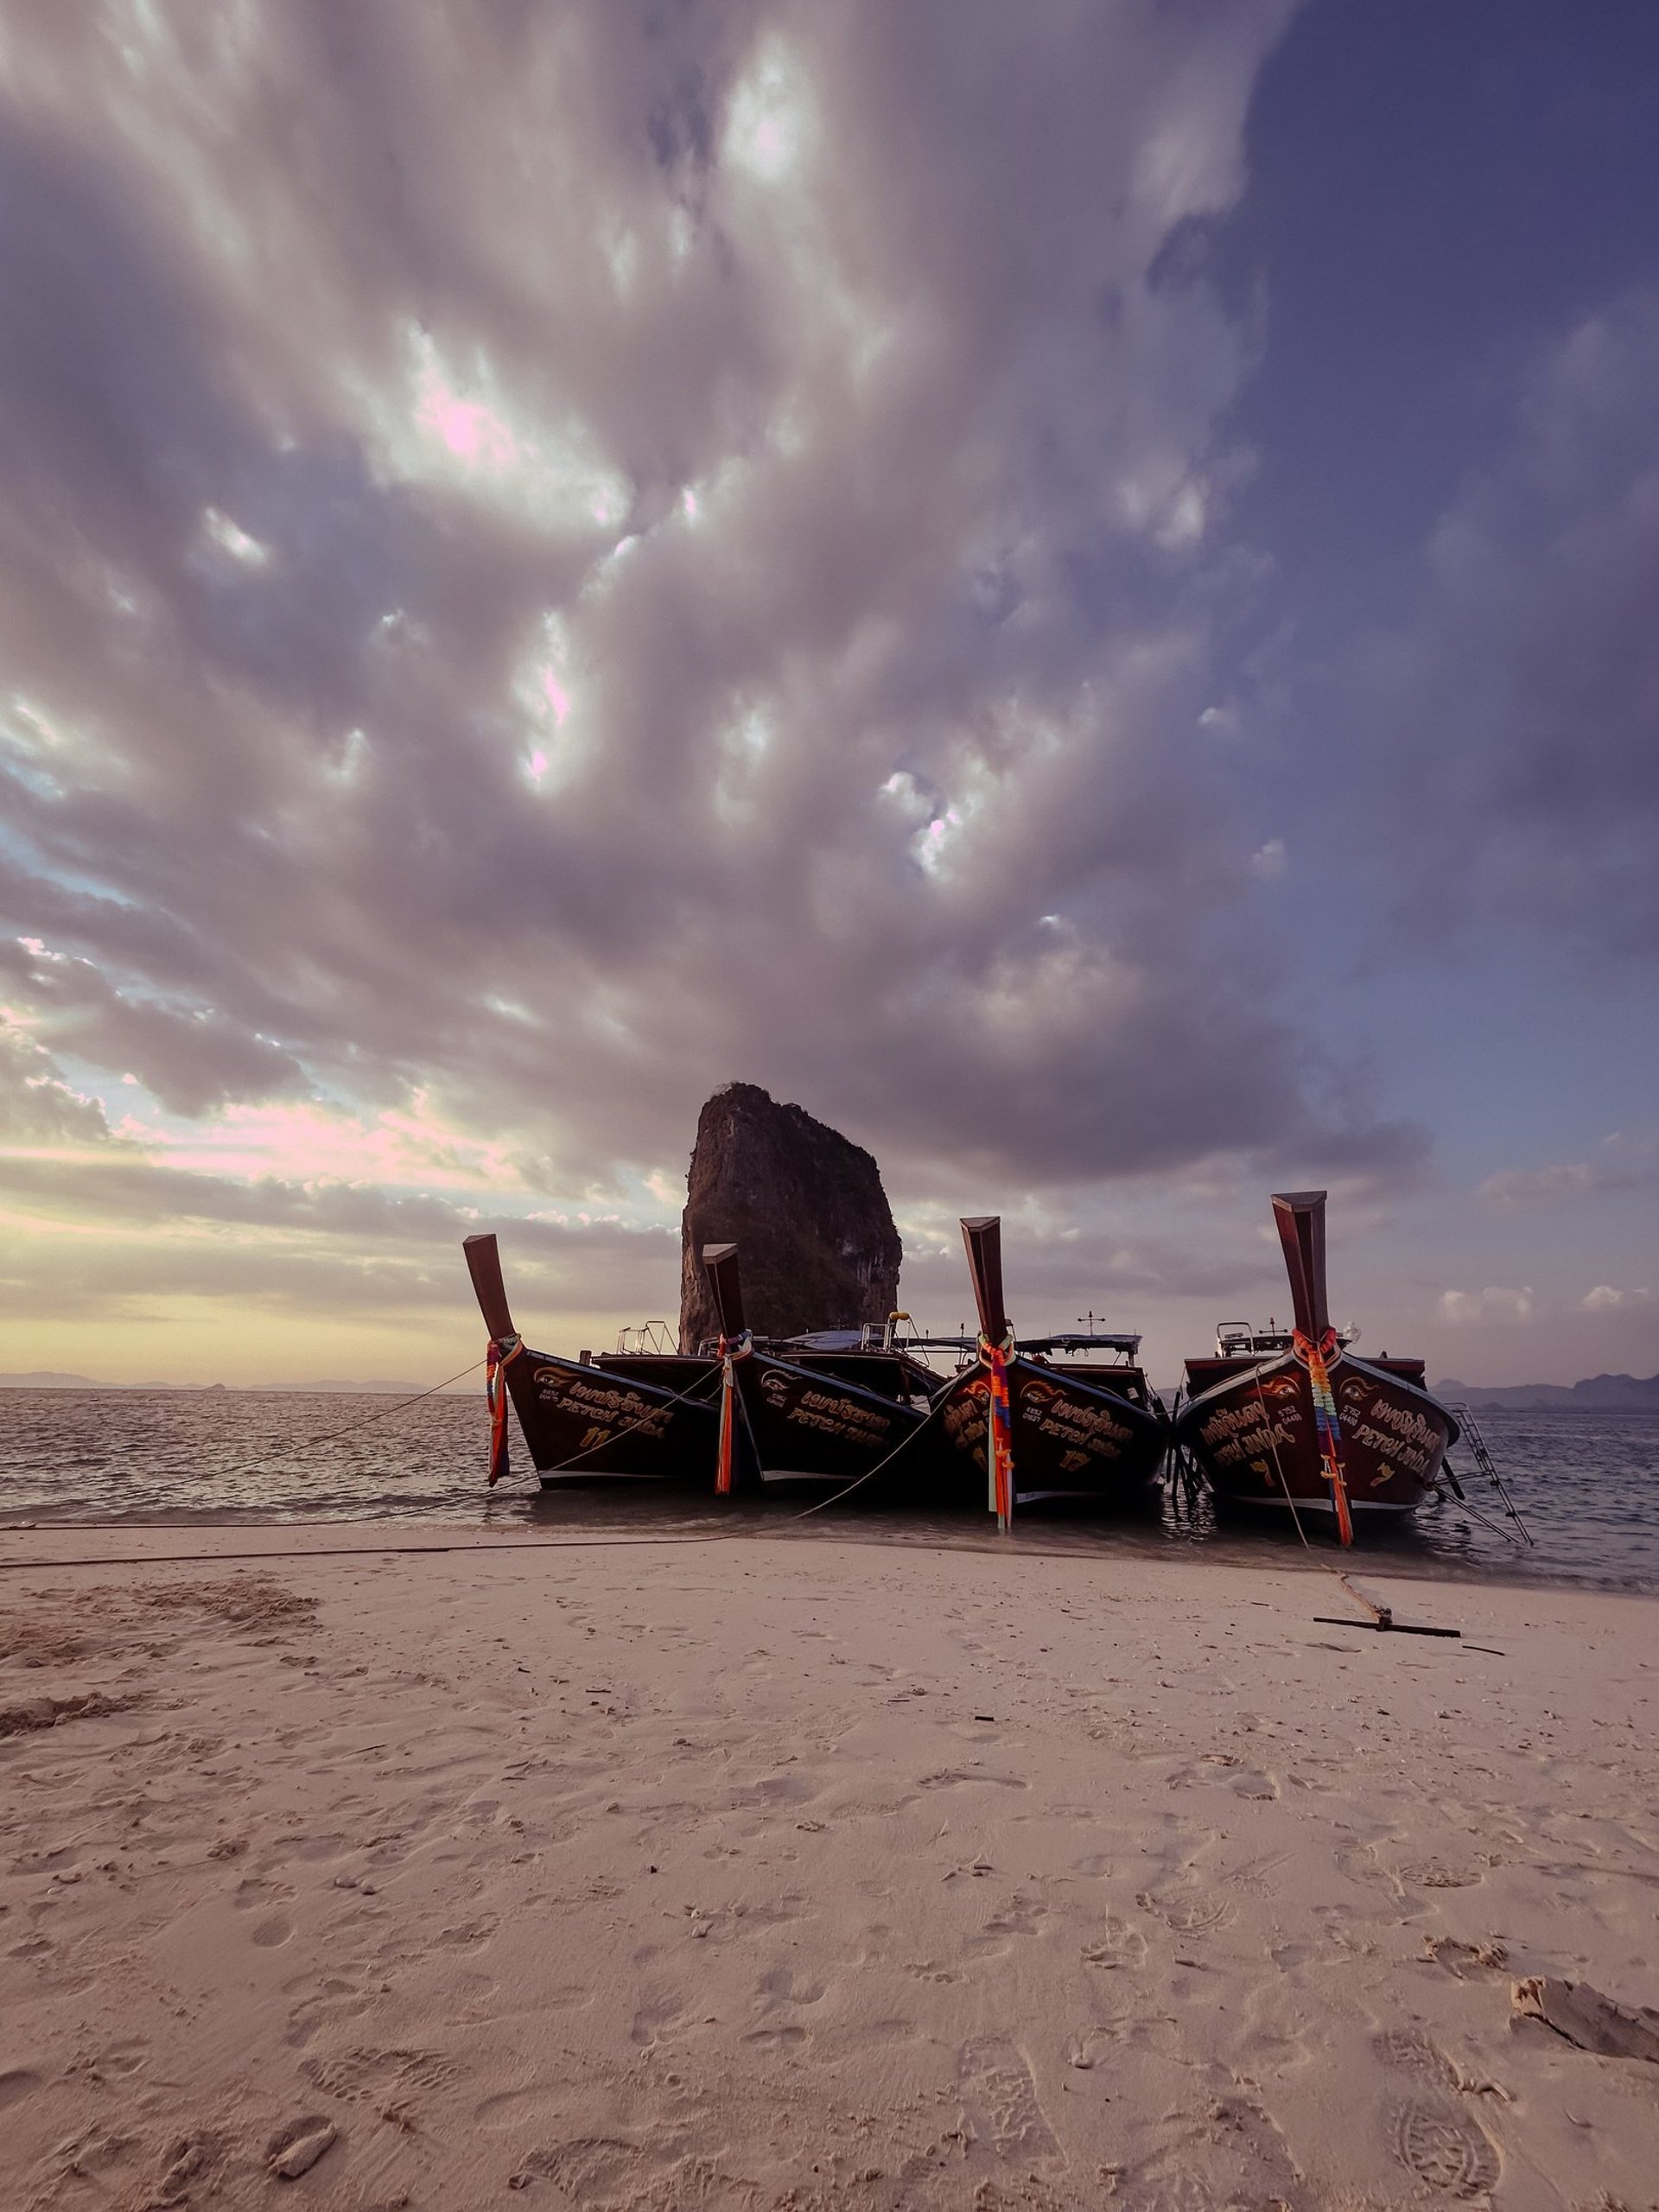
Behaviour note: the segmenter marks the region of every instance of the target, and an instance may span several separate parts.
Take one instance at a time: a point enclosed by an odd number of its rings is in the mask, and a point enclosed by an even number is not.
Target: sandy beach
[[[1041,1555],[1039,1541],[936,1552],[835,1536],[563,1548],[534,1535],[470,1540],[385,1528],[7,1532],[0,1560],[89,1560],[0,1573],[0,2201],[7,2208],[221,2206],[652,2208],[1129,2208],[1650,2207],[1659,2202],[1659,2064],[1596,2055],[1511,2009],[1516,1977],[1585,1981],[1629,2008],[1659,2004],[1659,1611],[1649,1599],[1355,1575],[1405,1619],[1459,1627],[1462,1641],[1372,1633],[1339,1584],[1317,1567]]]

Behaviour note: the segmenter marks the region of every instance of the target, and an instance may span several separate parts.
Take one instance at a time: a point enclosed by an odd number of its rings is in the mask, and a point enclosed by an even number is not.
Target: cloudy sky
[[[736,1077],[798,1101],[876,1152],[906,1241],[906,1302],[936,1327],[967,1310],[954,1216],[1001,1211],[1017,1320],[1142,1328],[1160,1378],[1223,1318],[1283,1308],[1268,1191],[1328,1185],[1338,1313],[1473,1382],[1659,1369],[1659,9],[1642,0],[93,0],[0,13],[0,1368],[200,1381],[445,1373],[480,1349],[458,1239],[498,1227],[523,1326],[556,1349],[673,1310],[685,1161],[702,1097]]]

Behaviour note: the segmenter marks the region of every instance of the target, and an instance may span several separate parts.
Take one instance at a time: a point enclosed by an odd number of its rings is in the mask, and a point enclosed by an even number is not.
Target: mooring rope
[[[1276,1472],[1299,1536],[1304,1545],[1311,1553],[1313,1548],[1302,1526],[1294,1497],[1290,1492],[1280,1459],[1273,1419],[1262,1388],[1261,1371],[1259,1368],[1252,1377],[1262,1413]]]
[[[660,1405],[651,1406],[639,1419],[591,1446],[545,1469],[537,1469],[537,1474],[551,1474],[564,1471],[645,1426],[652,1419],[679,1404],[688,1402],[708,1404],[709,1401],[695,1395],[704,1382],[720,1382],[720,1368],[716,1362],[709,1376],[701,1377],[683,1391],[667,1399]],[[600,1368],[591,1370],[611,1380],[626,1382],[626,1378],[615,1376],[611,1371]]]

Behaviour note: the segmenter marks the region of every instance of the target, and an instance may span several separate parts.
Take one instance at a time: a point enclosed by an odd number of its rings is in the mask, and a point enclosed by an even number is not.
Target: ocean
[[[634,1487],[541,1494],[515,1427],[512,1478],[493,1492],[486,1489],[487,1423],[481,1394],[441,1393],[410,1403],[379,1395],[247,1391],[72,1390],[0,1389],[0,1526],[400,1522],[557,1533],[693,1533],[731,1523],[814,1536],[842,1533],[897,1543],[979,1543],[995,1535],[988,1516],[875,1510],[849,1502],[796,1525],[812,1494],[733,1501]],[[1425,1509],[1399,1529],[1364,1535],[1357,1554],[1396,1574],[1485,1577],[1659,1592],[1659,1414],[1491,1410],[1478,1417],[1490,1451],[1535,1541],[1525,1548],[1465,1450],[1452,1455],[1474,1512],[1452,1503]],[[1012,1539],[1063,1549],[1204,1548],[1231,1560],[1271,1562],[1300,1548],[1294,1529],[1217,1529],[1204,1503],[1190,1516],[1167,1497],[1161,1509],[1130,1523],[1025,1516]]]

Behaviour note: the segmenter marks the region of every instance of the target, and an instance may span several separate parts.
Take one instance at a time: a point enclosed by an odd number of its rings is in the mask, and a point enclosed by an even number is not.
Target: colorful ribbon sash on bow
[[[510,1471],[510,1452],[507,1415],[508,1397],[504,1369],[523,1349],[521,1340],[515,1337],[489,1342],[486,1352],[486,1389],[491,1419],[491,1442],[488,1484],[492,1488]]]
[[[721,1380],[715,1489],[718,1495],[729,1496],[733,1487],[736,1416],[734,1359],[733,1346],[722,1333],[719,1340],[718,1355],[721,1368]]]
[[[989,1507],[996,1513],[999,1530],[1007,1530],[1011,1522],[1014,1501],[1014,1465],[1010,1393],[1007,1375],[1011,1348],[1007,1344],[994,1344],[982,1337],[978,1349],[988,1376],[988,1465]]]
[[[1294,1335],[1294,1350],[1306,1364],[1313,1403],[1317,1433],[1324,1475],[1331,1487],[1339,1541],[1344,1547],[1354,1542],[1354,1532],[1343,1463],[1341,1435],[1337,1406],[1329,1377],[1327,1363],[1339,1350],[1336,1331],[1328,1328],[1319,1344],[1299,1330]]]

